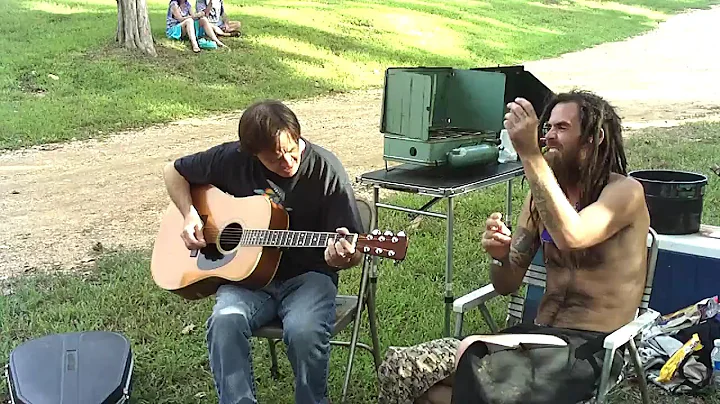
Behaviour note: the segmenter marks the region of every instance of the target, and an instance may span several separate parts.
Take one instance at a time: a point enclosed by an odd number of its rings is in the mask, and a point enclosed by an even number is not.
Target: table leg
[[[379,212],[379,187],[375,186],[373,189],[373,202],[372,206],[373,212],[373,217],[370,225],[370,229],[379,229],[378,225],[379,221],[379,216],[378,218]]]
[[[447,197],[448,202],[447,206],[446,241],[446,271],[445,294],[445,313],[444,336],[449,338],[450,334],[450,320],[452,309],[453,299],[453,284],[452,280],[453,272],[453,247],[454,215],[454,197],[452,196]]]
[[[375,295],[377,286],[377,267],[378,257],[373,255],[371,262],[369,271],[370,291],[374,299]],[[379,219],[379,210],[378,206],[379,200],[379,187],[375,186],[373,189],[373,219],[371,225],[371,229],[380,228],[378,227]]]
[[[507,182],[506,204],[505,221],[506,225],[510,230],[512,227],[512,184],[513,180],[509,179]]]
[[[427,210],[442,199],[441,197],[435,197],[433,198],[417,210],[421,211],[425,211]],[[410,213],[412,214],[408,214],[410,220],[413,220],[419,216],[420,216],[420,213]]]

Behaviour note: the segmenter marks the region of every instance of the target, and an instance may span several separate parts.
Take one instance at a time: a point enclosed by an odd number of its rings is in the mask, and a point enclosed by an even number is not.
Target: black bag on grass
[[[5,370],[12,404],[113,404],[126,402],[130,395],[133,358],[129,341],[122,334],[102,331],[90,331],[49,335],[28,341],[18,346],[11,353]]]

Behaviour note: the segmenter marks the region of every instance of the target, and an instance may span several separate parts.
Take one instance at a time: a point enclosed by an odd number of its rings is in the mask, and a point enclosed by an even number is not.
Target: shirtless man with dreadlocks
[[[620,119],[610,104],[595,94],[583,90],[556,95],[539,119],[528,100],[520,98],[508,104],[504,125],[523,164],[530,191],[525,200],[514,231],[510,231],[499,213],[494,213],[487,219],[481,245],[493,259],[490,271],[491,282],[499,294],[506,295],[517,291],[535,254],[542,248],[547,275],[546,291],[541,301],[534,324],[522,324],[505,329],[500,333],[556,335],[568,342],[568,347],[553,347],[525,350],[506,350],[488,354],[487,347],[474,336],[467,337],[459,344],[455,373],[426,391],[415,403],[499,403],[507,404],[576,403],[591,398],[599,379],[604,356],[603,341],[607,335],[633,320],[643,294],[646,278],[647,238],[650,222],[642,185],[627,175]],[[538,141],[538,128],[545,134],[546,148],[543,154]],[[613,367],[620,365],[620,357],[616,355]]]
[[[481,245],[492,258],[491,280],[497,292],[506,295],[517,290],[536,252],[542,247],[547,274],[547,285],[534,324],[511,327],[502,333],[531,333],[557,335],[569,343],[569,358],[557,363],[558,357],[549,353],[552,348],[538,350],[534,375],[524,379],[525,372],[514,373],[508,380],[500,381],[506,375],[502,370],[478,376],[478,362],[484,348],[470,337],[461,344],[453,391],[453,403],[478,403],[481,397],[504,396],[507,404],[508,388],[520,389],[515,397],[522,403],[574,403],[591,398],[599,377],[604,353],[601,345],[605,336],[633,320],[643,294],[646,278],[647,238],[650,222],[642,185],[627,174],[620,119],[610,104],[591,92],[575,91],[558,95],[546,108],[539,120],[529,101],[520,98],[509,104],[504,125],[523,164],[530,190],[512,234],[497,212],[488,217]],[[543,155],[538,143],[538,126],[544,132],[547,148]],[[526,361],[508,350],[507,364],[522,364]],[[567,349],[558,349],[559,355],[568,355]]]

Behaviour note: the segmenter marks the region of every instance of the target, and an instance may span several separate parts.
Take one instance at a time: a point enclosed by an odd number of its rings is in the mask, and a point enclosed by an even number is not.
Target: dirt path
[[[0,223],[0,278],[37,269],[70,268],[89,260],[97,243],[107,246],[151,247],[161,214],[168,202],[161,180],[161,167],[177,157],[235,137],[239,112],[224,116],[178,122],[133,133],[118,134],[104,141],[84,141],[0,154],[0,209],[3,213]],[[720,60],[714,46],[720,34],[720,6],[708,11],[699,11],[673,17],[652,33],[621,42],[607,44],[554,59],[527,63],[525,67],[556,92],[578,86],[598,91],[619,107],[628,125],[656,124],[720,113]],[[378,131],[382,90],[373,90],[289,103],[301,119],[304,135],[336,153],[353,178],[366,170],[382,167],[382,136]],[[360,153],[360,146],[367,147],[371,153]]]
[[[720,113],[720,84],[717,79],[720,68],[720,56],[716,50],[720,36],[720,5],[708,10],[691,12],[674,16],[661,24],[659,28],[644,35],[619,42],[609,43],[549,60],[536,61],[525,63],[525,67],[556,92],[577,86],[596,91],[604,96],[617,106],[627,126],[634,128],[639,126],[673,124],[677,121],[699,118],[717,117]]]

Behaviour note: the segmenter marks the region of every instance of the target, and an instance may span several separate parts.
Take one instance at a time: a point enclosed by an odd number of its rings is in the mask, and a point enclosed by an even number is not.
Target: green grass
[[[245,23],[245,38],[226,40],[234,52],[210,51],[195,56],[186,44],[166,40],[164,30],[167,0],[148,0],[151,24],[159,56],[154,59],[120,52],[115,46],[116,6],[112,0],[3,0],[0,5],[3,22],[3,39],[0,43],[0,149],[11,149],[44,143],[103,136],[110,132],[215,112],[241,109],[256,99],[270,97],[284,100],[381,85],[385,69],[390,66],[436,65],[470,67],[510,64],[549,57],[648,31],[669,14],[688,8],[702,8],[719,0],[648,0],[588,1],[546,0],[428,1],[424,0],[308,1],[231,1],[226,5],[230,17]]]
[[[51,333],[94,329],[119,331],[130,337],[136,357],[134,403],[216,403],[204,340],[204,323],[213,302],[212,298],[190,303],[157,288],[149,277],[148,251],[121,251],[107,254],[100,259],[97,267],[84,276],[59,275],[55,276],[38,275],[23,278],[10,285],[15,293],[5,297],[0,294],[0,355],[5,359],[12,348],[31,338]],[[399,267],[383,262],[378,283],[378,310],[382,353],[391,345],[410,345],[442,336],[443,327],[444,229],[441,221],[429,218],[409,232],[411,242],[407,259]],[[720,226],[720,184],[710,169],[720,154],[720,123],[699,123],[671,129],[648,129],[635,133],[629,138],[627,147],[631,169],[648,168],[670,168],[702,172],[710,178],[704,201],[704,223]],[[487,258],[480,250],[479,239],[485,217],[493,211],[503,209],[504,186],[498,185],[487,190],[458,198],[456,211],[455,292],[457,296],[488,283]],[[260,402],[292,402],[292,372],[281,343],[279,351],[281,379],[276,382],[270,379],[267,344],[258,340],[254,352]],[[353,403],[371,403],[376,396],[371,358],[363,351],[359,351],[351,389]],[[330,390],[333,398],[339,397],[347,355],[346,348],[334,348],[332,355]],[[403,213],[381,210],[381,227],[397,230],[407,229],[408,222]],[[356,267],[344,274],[341,283],[341,293],[356,292],[359,271]],[[613,402],[637,402],[638,389],[625,385],[613,395]],[[477,312],[468,313],[465,332],[488,332]],[[653,388],[656,403],[686,402],[686,398],[666,396]],[[422,200],[405,195],[394,195],[395,202],[419,206]],[[502,319],[504,304],[499,299],[490,307],[497,321]],[[525,191],[516,180],[514,203],[518,207]],[[720,395],[699,398],[696,403],[720,403]],[[195,330],[186,335],[180,332],[188,325],[196,325]],[[361,339],[368,340],[367,327],[363,326]],[[1,385],[0,398],[7,392]],[[340,337],[349,338],[348,332],[343,332]]]

